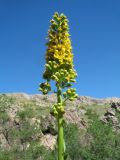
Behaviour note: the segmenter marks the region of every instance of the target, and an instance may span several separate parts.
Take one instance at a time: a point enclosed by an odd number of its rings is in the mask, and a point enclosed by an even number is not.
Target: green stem
[[[59,113],[58,118],[58,160],[64,160],[64,140],[63,125],[63,115],[60,115]],[[62,106],[62,100],[61,89],[59,85],[57,85],[57,101],[59,104],[60,102]]]
[[[59,117],[61,118],[58,118],[58,160],[64,160],[64,142],[63,135],[64,137],[63,132],[63,117]]]

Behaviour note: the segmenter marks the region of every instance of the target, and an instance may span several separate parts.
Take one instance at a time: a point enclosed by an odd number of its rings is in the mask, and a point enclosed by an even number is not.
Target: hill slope
[[[39,95],[30,95],[23,93],[24,94],[18,93],[19,94],[0,94],[0,147],[1,153],[5,152],[9,153],[13,153],[13,157],[10,159],[18,159],[22,160],[22,154],[29,154],[26,151],[31,153],[30,149],[33,149],[36,145],[38,148],[42,145],[49,150],[54,150],[56,146],[57,136],[57,127],[55,119],[51,116],[50,111],[53,105],[56,101],[56,96],[55,94],[47,96]],[[107,124],[109,121],[112,122],[112,126],[114,130],[118,132],[120,131],[119,114],[120,108],[119,104],[120,102],[120,98],[115,98],[97,99],[89,97],[80,96],[73,102],[69,102],[71,101],[66,102],[66,112],[65,114],[66,124],[76,124],[80,130],[82,134],[81,136],[85,135],[86,132],[91,120],[90,115],[94,114],[97,115],[102,122]],[[88,137],[85,141],[84,137],[84,145],[88,143]],[[30,158],[33,159],[38,159],[36,158]],[[40,155],[37,157],[41,157]],[[14,153],[19,152],[16,154]],[[36,149],[35,152],[36,154]]]

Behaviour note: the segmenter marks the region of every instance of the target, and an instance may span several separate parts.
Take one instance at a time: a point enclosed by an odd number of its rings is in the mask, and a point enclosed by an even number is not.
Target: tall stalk
[[[64,160],[64,140],[63,125],[63,115],[59,114],[61,115],[58,115],[57,119],[58,125],[58,160]],[[60,89],[59,85],[57,85],[57,103],[61,104],[62,107],[63,103],[62,105],[62,100],[61,87]]]
[[[50,82],[52,80],[56,82],[56,86],[57,92],[56,90],[57,98],[57,103],[53,105],[51,113],[56,119],[58,126],[58,160],[64,160],[64,156],[65,150],[64,146],[65,146],[63,130],[64,116],[65,111],[64,106],[65,101],[68,100],[72,101],[77,97],[76,90],[72,88],[69,87],[71,87],[73,82],[75,82],[75,79],[77,75],[76,71],[74,70],[73,59],[72,49],[70,37],[67,17],[63,14],[61,14],[55,13],[52,20],[50,21],[51,23],[50,30],[49,28],[47,40],[48,38],[48,40],[46,44],[48,47],[46,53],[46,61],[45,70],[43,74],[43,78],[47,81],[45,82],[40,84],[40,86],[39,90],[44,94],[46,94],[51,91],[51,87]]]

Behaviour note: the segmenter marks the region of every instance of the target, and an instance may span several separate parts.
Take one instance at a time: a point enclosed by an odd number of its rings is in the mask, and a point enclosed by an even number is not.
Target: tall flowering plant
[[[58,126],[58,160],[64,160],[65,150],[64,134],[63,130],[64,118],[65,109],[64,108],[64,103],[67,99],[68,100],[72,101],[77,97],[76,90],[77,89],[71,88],[73,82],[75,82],[75,79],[77,75],[76,71],[74,70],[72,49],[70,37],[67,17],[63,14],[58,14],[57,12],[53,15],[53,19],[50,21],[51,23],[48,33],[47,41],[46,45],[47,45],[46,55],[45,60],[46,58],[45,70],[43,74],[43,78],[47,81],[43,83],[40,83],[40,87],[39,90],[44,94],[46,94],[51,91],[51,87],[50,82],[51,80],[55,82],[56,87],[57,91],[56,90],[57,98],[57,103],[53,105],[52,109],[51,114],[56,118]]]

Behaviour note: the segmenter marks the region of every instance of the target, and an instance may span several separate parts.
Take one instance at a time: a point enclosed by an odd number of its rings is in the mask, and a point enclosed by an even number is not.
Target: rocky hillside
[[[46,96],[40,95],[30,95],[22,93],[14,94],[0,94],[0,151],[8,150],[6,151],[15,150],[19,149],[20,151],[24,151],[28,150],[31,146],[35,144],[39,144],[43,145],[47,149],[54,150],[56,146],[57,136],[57,127],[55,119],[51,116],[50,111],[53,105],[56,101],[56,95],[54,94]],[[118,132],[120,131],[120,127],[119,118],[118,114],[120,113],[120,98],[114,98],[98,99],[84,96],[80,96],[73,102],[69,102],[71,101],[66,102],[66,111],[65,115],[66,123],[69,124],[69,123],[76,124],[80,128],[82,132],[85,132],[89,125],[89,119],[86,113],[89,111],[98,115],[100,119],[103,123],[107,123],[111,121],[114,130]],[[19,159],[18,158],[13,159]],[[83,142],[86,143],[88,142]]]

